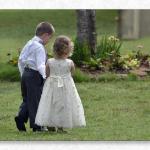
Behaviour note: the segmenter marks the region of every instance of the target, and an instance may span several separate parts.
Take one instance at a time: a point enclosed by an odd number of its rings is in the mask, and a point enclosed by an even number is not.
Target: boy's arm
[[[45,65],[46,59],[45,52],[44,48],[40,47],[36,49],[36,62],[37,68],[40,74],[42,75],[43,79],[47,78],[46,77],[45,71],[46,73],[45,68],[46,70]]]
[[[20,61],[22,60],[18,60],[18,66],[21,77],[22,76],[24,69],[24,64]]]

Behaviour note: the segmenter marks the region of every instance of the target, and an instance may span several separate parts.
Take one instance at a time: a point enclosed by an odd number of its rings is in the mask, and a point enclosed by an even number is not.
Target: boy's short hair
[[[37,35],[35,36],[40,36],[44,34],[45,33],[47,33],[51,35],[52,34],[55,32],[53,25],[47,22],[42,22],[38,24],[36,28],[35,34]]]

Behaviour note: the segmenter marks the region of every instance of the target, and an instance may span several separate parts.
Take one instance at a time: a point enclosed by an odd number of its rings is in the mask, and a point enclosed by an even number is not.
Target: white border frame
[[[0,0],[0,9],[150,9],[150,0],[111,0],[6,0]]]
[[[6,0],[0,0],[0,9],[150,9],[150,0],[98,0]],[[150,148],[150,143],[148,142],[96,142],[72,142],[56,142],[52,141],[46,142],[32,142],[34,141],[28,142],[29,141],[21,142],[14,141],[12,142],[0,142],[0,150],[7,150],[11,149],[12,150],[21,150],[19,149],[28,150],[33,150],[33,149],[37,150],[41,149],[60,150],[86,150],[84,149],[91,150],[134,150],[145,150]]]
[[[148,142],[126,142],[128,141],[122,142],[106,142],[108,141],[100,142],[97,141],[93,142],[89,141],[85,142],[75,141],[67,141],[69,142],[64,141],[60,142],[52,141],[47,142],[49,141],[44,142],[36,141],[37,142],[33,141],[29,142],[30,141],[25,141],[23,142],[6,142],[0,143],[0,150],[10,150],[8,149],[15,150],[34,150],[32,149],[39,150],[76,150],[146,150],[150,148],[150,143]]]

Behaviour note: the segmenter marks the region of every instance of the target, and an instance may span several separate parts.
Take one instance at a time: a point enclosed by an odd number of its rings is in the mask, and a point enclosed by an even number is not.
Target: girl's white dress
[[[71,128],[75,127],[84,126],[86,125],[83,106],[82,105],[81,100],[78,93],[72,77],[70,72],[72,60],[68,59],[58,59],[52,58],[48,60],[48,62],[50,70],[50,75],[46,80],[43,89],[43,91],[37,112],[36,119],[35,117],[35,122],[36,124],[41,126],[58,127]]]

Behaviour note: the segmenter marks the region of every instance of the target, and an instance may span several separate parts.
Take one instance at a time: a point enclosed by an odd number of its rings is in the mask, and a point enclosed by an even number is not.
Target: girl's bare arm
[[[75,71],[75,66],[72,60],[71,65],[71,72],[72,76]]]
[[[50,69],[48,63],[46,63],[46,78],[48,78],[50,74]]]

